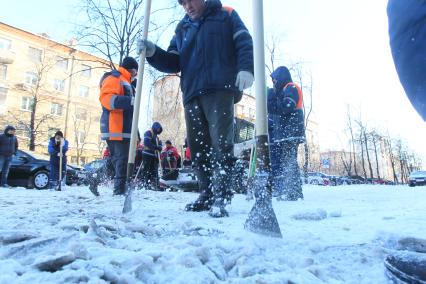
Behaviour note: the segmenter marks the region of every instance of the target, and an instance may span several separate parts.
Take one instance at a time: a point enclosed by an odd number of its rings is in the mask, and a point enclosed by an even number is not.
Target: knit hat
[[[62,132],[63,131],[57,131],[54,136],[59,136],[63,138],[64,136]]]
[[[161,124],[158,122],[154,122],[152,126],[152,130],[158,135],[162,133],[163,130]]]
[[[121,67],[122,67],[128,70],[134,69],[138,70],[138,62],[132,57],[125,57],[122,62]]]

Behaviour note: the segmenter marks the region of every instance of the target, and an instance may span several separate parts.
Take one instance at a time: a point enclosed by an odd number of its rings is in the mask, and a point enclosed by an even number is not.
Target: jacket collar
[[[119,67],[118,71],[119,71],[124,78],[128,83],[131,83],[131,76],[130,72],[126,69],[122,67]]]

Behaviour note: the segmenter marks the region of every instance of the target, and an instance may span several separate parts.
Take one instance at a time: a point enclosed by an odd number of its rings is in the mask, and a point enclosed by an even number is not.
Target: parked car
[[[308,183],[314,185],[321,185],[325,186],[330,185],[330,181],[328,177],[324,174],[319,172],[308,172]]]
[[[12,186],[22,186],[27,188],[46,189],[49,183],[49,174],[50,164],[48,157],[32,153],[25,152],[21,150],[18,150],[15,156],[13,156],[8,177],[8,184]],[[66,175],[66,184],[69,185],[81,182],[79,175],[80,169],[72,166],[67,166]]]
[[[350,177],[352,181],[352,184],[365,184],[366,182],[365,178],[362,177],[357,175],[354,175],[350,176]]]
[[[409,180],[409,186],[412,187],[420,185],[425,185],[426,183],[426,171],[412,171],[414,172],[410,173]]]
[[[354,181],[348,176],[340,176],[337,181],[338,183],[338,185],[350,185],[354,183]]]

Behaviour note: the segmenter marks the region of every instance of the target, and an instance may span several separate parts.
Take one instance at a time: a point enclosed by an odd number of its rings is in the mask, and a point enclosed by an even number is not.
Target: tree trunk
[[[303,164],[304,179],[305,183],[308,183],[308,171],[310,155],[309,148],[307,141],[304,144],[304,166]]]
[[[368,146],[368,140],[367,136],[366,129],[364,129],[363,132],[365,147],[367,160],[369,168],[370,176],[370,178],[374,178],[373,171],[370,158]]]
[[[389,137],[389,139],[386,144],[387,144],[389,153],[389,156],[391,164],[393,175],[394,181],[397,185],[399,183],[398,178],[396,174],[395,163],[393,152],[393,149],[392,144]]]
[[[29,129],[30,133],[29,148],[30,151],[35,151],[35,141],[36,137],[35,132],[35,121],[37,106],[37,101],[36,97],[33,101],[33,103],[31,109],[31,113]]]
[[[379,165],[377,149],[377,135],[376,137],[374,133],[372,136],[374,149],[376,164],[376,166],[377,178],[380,179]]]
[[[363,171],[364,177],[366,179],[367,179],[367,175],[365,167],[364,149],[364,143],[362,135],[362,131],[361,131],[359,139],[361,151],[361,163]]]

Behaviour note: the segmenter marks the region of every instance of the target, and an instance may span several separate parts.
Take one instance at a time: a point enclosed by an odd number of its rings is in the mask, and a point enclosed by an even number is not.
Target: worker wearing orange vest
[[[125,193],[125,185],[127,165],[129,150],[133,112],[134,93],[134,89],[131,84],[134,79],[137,75],[138,65],[137,61],[131,57],[125,57],[122,62],[119,68],[110,72],[105,73],[100,82],[100,95],[99,99],[103,110],[100,121],[101,133],[102,140],[106,140],[111,156],[111,161],[114,167],[114,195],[121,195]]]
[[[298,144],[305,142],[305,134],[302,91],[298,85],[293,82],[289,71],[286,67],[282,66],[276,69],[271,75],[274,87],[268,90],[268,130],[269,138],[271,167],[273,179],[273,193],[278,199],[289,200],[294,200],[303,199],[302,187],[300,177],[300,172],[297,160]]]

